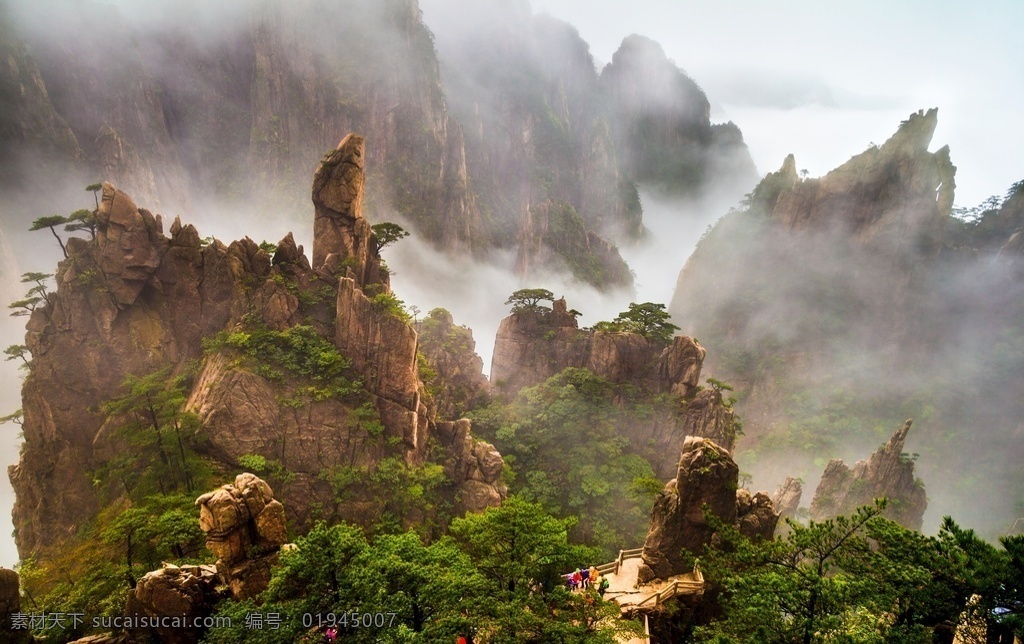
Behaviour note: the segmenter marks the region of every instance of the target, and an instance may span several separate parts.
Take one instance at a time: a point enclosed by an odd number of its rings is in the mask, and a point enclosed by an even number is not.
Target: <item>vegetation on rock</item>
[[[495,444],[506,460],[506,475],[512,490],[557,516],[579,518],[571,533],[574,540],[600,547],[606,556],[611,556],[621,548],[633,547],[643,541],[651,499],[663,484],[656,477],[650,459],[655,456],[646,445],[633,444],[621,427],[649,418],[658,410],[670,414],[674,406],[672,396],[651,396],[627,385],[614,385],[585,369],[568,368],[541,384],[521,391],[509,404],[497,402],[471,413],[475,431]]]
[[[622,312],[611,322],[604,321],[596,323],[593,327],[595,331],[620,332],[627,332],[634,333],[663,344],[669,344],[672,337],[680,328],[670,322],[671,317],[664,304],[646,302],[644,303],[630,303],[627,311]]]
[[[321,523],[297,541],[297,549],[283,553],[268,589],[254,601],[223,603],[216,614],[232,618],[233,627],[211,630],[204,641],[210,644],[300,641],[333,625],[347,642],[414,642],[453,641],[460,636],[470,636],[478,641],[561,642],[614,642],[615,634],[629,632],[636,624],[617,620],[618,608],[593,594],[569,594],[558,576],[567,570],[591,562],[595,552],[567,542],[569,523],[549,516],[537,505],[512,497],[503,506],[451,522],[451,535],[426,544],[413,532],[381,535],[369,540],[359,528],[344,524],[331,526]],[[284,620],[280,630],[251,630],[244,628],[247,613],[278,613]],[[384,620],[373,621],[374,614],[382,614]],[[371,623],[360,622],[368,612]]]
[[[547,301],[550,302],[554,300],[554,295],[550,290],[539,288],[527,288],[514,291],[505,302],[506,305],[512,305],[512,313],[549,311],[550,307],[541,306],[541,302]]]
[[[1024,587],[1020,585],[1023,569],[1024,537],[1003,537],[1000,548],[990,545],[946,516],[939,534],[930,538],[883,518],[884,500],[861,508],[852,514],[804,526],[788,519],[789,535],[772,541],[750,541],[728,526],[717,526],[721,540],[716,549],[706,552],[700,563],[706,577],[719,583],[724,616],[697,630],[696,640],[720,643],[754,641],[779,644],[836,641],[865,642],[907,642],[951,641],[959,623],[981,631],[960,634],[964,637],[994,638],[998,632],[1021,634],[1024,611]]]

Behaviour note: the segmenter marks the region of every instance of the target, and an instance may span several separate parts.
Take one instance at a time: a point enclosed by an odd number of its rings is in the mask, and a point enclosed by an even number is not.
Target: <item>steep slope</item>
[[[27,180],[30,174],[23,171],[28,165],[49,165],[66,161],[74,162],[81,158],[82,152],[72,130],[53,105],[37,65],[23,42],[16,33],[6,1],[0,4],[0,58],[6,62],[0,66],[0,188],[7,188]]]
[[[820,521],[843,514],[851,514],[860,506],[871,505],[874,499],[887,498],[886,514],[895,521],[913,530],[920,530],[927,500],[923,483],[914,477],[914,463],[903,451],[904,443],[912,423],[909,419],[902,427],[897,429],[886,443],[865,460],[859,461],[851,468],[838,459],[830,459],[810,505],[810,519]]]
[[[994,530],[1013,513],[1022,480],[1015,465],[1021,413],[1020,365],[1024,364],[1020,283],[1013,280],[1012,264],[995,260],[1011,233],[1016,187],[1006,201],[1006,210],[993,209],[983,221],[968,224],[951,216],[955,171],[948,148],[928,151],[937,121],[936,109],[912,114],[885,144],[872,147],[821,178],[799,178],[792,155],[758,185],[742,208],[728,213],[702,240],[680,274],[671,308],[676,323],[714,349],[708,370],[735,385],[748,437],[739,445],[741,459],[773,485],[792,473],[813,481],[830,457],[853,458],[885,441],[894,418],[915,416],[923,430],[910,440],[921,455],[918,466],[941,510]]]
[[[608,96],[609,118],[618,149],[622,151],[627,175],[635,182],[651,185],[668,193],[697,195],[710,190],[731,191],[752,184],[756,179],[755,168],[738,127],[732,123],[712,125],[710,121],[710,103],[701,88],[668,58],[659,44],[635,33],[625,39],[601,73],[601,87]]]
[[[618,239],[636,236],[641,230],[641,209],[635,189],[620,169],[619,155],[600,107],[604,101],[588,45],[571,26],[545,15],[534,16],[527,2],[488,4],[466,2],[448,6],[449,13],[440,13],[434,20],[447,95],[466,132],[467,156],[491,238],[500,246],[518,245],[517,272],[531,277],[560,264],[552,261],[560,255],[573,276],[601,287],[632,285],[632,280],[614,247],[597,237]],[[537,222],[567,210],[580,222],[562,228],[566,232],[558,239],[544,234],[546,226]],[[596,270],[569,256],[591,256]],[[608,246],[594,253],[588,248],[602,245]]]
[[[491,373],[495,394],[508,399],[569,369],[584,369],[598,378],[632,391],[649,403],[645,413],[638,413],[619,429],[620,436],[649,460],[658,477],[667,477],[676,467],[675,451],[686,436],[709,437],[730,450],[741,427],[721,389],[715,386],[705,388],[700,385],[705,349],[689,337],[676,335],[668,345],[636,333],[599,331],[578,328],[576,317],[568,311],[564,298],[553,302],[553,308],[541,307],[515,312],[501,322],[495,341]]]
[[[372,170],[368,199],[418,224],[426,237],[448,249],[473,248],[478,234],[459,127],[448,117],[431,37],[421,21],[416,0],[351,0],[328,7],[315,3],[226,3],[209,12],[183,3],[161,7],[162,20],[150,21],[94,3],[58,0],[15,13],[20,35],[30,44],[40,71],[40,91],[48,91],[57,113],[67,120],[93,173],[117,183],[142,200],[163,207],[189,207],[185,195],[202,195],[205,201],[256,206],[262,213],[284,212],[299,220],[294,204],[320,155],[335,143],[339,132],[358,130],[368,136],[367,156]],[[41,137],[47,129],[22,117],[15,123]]]
[[[362,168],[340,162],[363,154],[363,138],[351,134],[322,162],[313,185],[318,222],[313,244],[325,258],[315,270],[289,234],[271,254],[247,238],[227,246],[217,241],[204,245],[195,228],[175,220],[166,238],[161,218],[137,206],[124,192],[104,183],[95,239],[72,239],[57,274],[58,289],[31,316],[25,341],[33,357],[23,391],[25,441],[20,463],[9,472],[17,495],[14,514],[17,545],[23,557],[51,552],[79,532],[100,510],[126,496],[134,499],[155,481],[161,495],[180,488],[194,493],[194,473],[205,467],[188,454],[193,449],[209,469],[236,471],[242,463],[258,463],[277,477],[278,494],[296,528],[303,529],[319,518],[372,524],[391,512],[395,521],[424,520],[433,512],[483,507],[500,501],[501,456],[463,431],[437,430],[434,411],[422,399],[417,360],[417,336],[389,289],[370,227],[360,212]],[[383,489],[382,468],[389,478],[427,474],[441,498],[462,498],[445,509],[399,501],[403,490]],[[139,471],[139,455],[153,454],[149,475]],[[178,397],[164,398],[171,380],[183,387]],[[131,442],[139,454],[124,454],[124,441]],[[325,230],[322,218],[334,218]]]

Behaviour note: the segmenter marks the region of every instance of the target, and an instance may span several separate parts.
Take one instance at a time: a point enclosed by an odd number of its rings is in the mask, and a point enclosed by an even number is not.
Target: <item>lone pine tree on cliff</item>
[[[635,333],[649,339],[668,344],[674,334],[680,328],[670,322],[670,316],[664,304],[650,302],[638,303],[630,303],[627,311],[622,312],[611,322],[599,322],[594,325],[594,330],[600,331],[623,332]]]
[[[512,305],[512,313],[518,313],[528,311],[539,311],[547,309],[539,304],[543,301],[553,301],[554,297],[552,292],[546,289],[534,288],[528,289],[520,289],[513,292],[505,303],[507,305]]]

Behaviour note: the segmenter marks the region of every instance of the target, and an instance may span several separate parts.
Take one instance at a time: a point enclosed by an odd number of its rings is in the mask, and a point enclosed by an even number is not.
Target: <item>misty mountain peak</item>
[[[882,147],[887,148],[896,148],[907,151],[926,151],[931,142],[938,120],[938,108],[932,108],[926,111],[922,110],[910,115],[908,119],[902,122],[898,130]]]

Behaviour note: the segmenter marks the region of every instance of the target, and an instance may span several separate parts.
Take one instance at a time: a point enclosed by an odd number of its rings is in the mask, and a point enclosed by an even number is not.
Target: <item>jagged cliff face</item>
[[[712,125],[710,121],[710,104],[705,94],[695,82],[667,58],[660,45],[644,36],[632,35],[625,39],[601,74],[601,85],[609,97],[609,113],[617,146],[623,153],[628,176],[634,181],[651,185],[666,192],[696,194],[715,187],[726,190],[752,184],[756,178],[756,172],[739,130],[733,123]]]
[[[791,473],[814,481],[828,457],[850,457],[872,449],[887,436],[893,418],[915,415],[926,429],[910,441],[922,457],[917,466],[946,513],[967,517],[972,524],[991,525],[1009,512],[1020,484],[1014,446],[1022,411],[1015,373],[1024,362],[1020,341],[1020,284],[1014,281],[1012,265],[996,258],[1013,233],[1016,197],[972,225],[950,217],[956,173],[947,147],[929,152],[938,112],[931,110],[912,114],[885,144],[871,147],[821,178],[800,177],[793,156],[758,185],[743,208],[729,213],[704,237],[680,274],[670,309],[677,324],[715,350],[707,365],[710,374],[735,385],[747,436],[738,448],[753,474],[775,485]],[[985,447],[964,446],[964,433],[985,436]]]
[[[30,162],[38,164],[80,159],[82,153],[74,135],[64,118],[59,115],[53,105],[37,65],[22,42],[15,37],[14,29],[4,5],[0,4],[0,60],[5,61],[0,67],[0,186],[11,185],[25,180],[24,164]]]
[[[583,368],[612,383],[629,385],[651,396],[663,395],[680,398],[680,405],[653,413],[622,428],[622,435],[645,454],[649,453],[651,462],[658,476],[669,476],[676,468],[675,450],[686,436],[708,437],[730,449],[736,438],[736,419],[728,402],[723,399],[722,392],[714,388],[702,389],[699,383],[706,350],[689,337],[677,335],[668,346],[634,333],[596,331],[578,328],[576,317],[568,311],[564,298],[555,301],[552,309],[526,310],[512,314],[501,322],[495,341],[491,371],[492,386],[498,395],[510,398],[525,388],[534,386],[570,367]]]
[[[675,476],[656,497],[643,550],[639,578],[642,584],[654,579],[665,579],[692,570],[692,557],[699,556],[712,541],[715,530],[707,515],[712,514],[727,525],[736,525],[740,532],[749,538],[772,539],[779,517],[769,497],[762,492],[752,495],[746,490],[738,488],[739,468],[729,452],[710,440],[691,436],[683,442]]]
[[[467,411],[484,404],[488,395],[489,381],[483,374],[483,361],[475,350],[476,344],[471,330],[464,326],[455,325],[451,314],[443,309],[434,309],[417,325],[420,352],[433,374],[421,374],[439,415],[446,418],[459,418]]]
[[[603,100],[589,47],[572,27],[548,16],[533,16],[527,3],[464,3],[457,18],[450,15],[439,28],[438,41],[447,93],[460,122],[464,125],[467,154],[481,208],[489,214],[488,234],[499,246],[518,246],[517,273],[530,279],[556,268],[568,271],[578,279],[601,287],[632,286],[632,279],[614,247],[605,239],[637,236],[642,226],[639,200],[620,169],[619,153],[611,138],[607,121],[599,110]],[[549,235],[549,220],[562,227],[559,235]],[[550,215],[572,210],[571,221]]]
[[[340,132],[362,131],[370,142],[366,152],[371,172],[368,200],[413,221],[427,238],[450,249],[471,248],[480,241],[473,198],[470,194],[460,128],[448,115],[431,38],[421,20],[416,2],[349,0],[324,7],[316,3],[227,3],[205,18],[189,19],[187,5],[168,9],[161,26],[122,18],[115,9],[90,3],[54,2],[17,13],[20,32],[4,32],[4,47],[17,48],[27,41],[35,55],[13,70],[22,86],[35,88],[20,102],[44,105],[43,110],[5,113],[15,131],[30,131],[36,141],[44,134],[85,159],[87,168],[146,202],[161,207],[187,207],[186,195],[203,195],[203,201],[251,204],[266,212],[285,212],[298,219],[294,205],[322,153],[332,148]]]
[[[637,240],[643,231],[637,183],[651,183],[677,194],[700,195],[720,180],[731,188],[750,185],[756,179],[751,160],[736,126],[711,126],[707,97],[650,41],[634,36],[626,40],[613,62],[599,76],[588,46],[574,28],[547,15],[533,16],[526,2],[499,4],[466,3],[446,14],[438,8],[438,46],[449,100],[466,132],[467,150],[482,208],[492,217],[493,238],[504,244],[519,239],[517,272],[530,278],[560,259],[579,280],[593,282],[596,274],[608,285],[632,284],[613,250],[593,252],[606,239],[620,242]],[[559,239],[546,235],[548,213],[572,208],[582,221],[573,232]],[[580,255],[583,248],[591,258],[589,266],[565,255]]]
[[[895,431],[888,441],[867,459],[857,462],[852,469],[838,459],[830,460],[819,483],[810,507],[810,519],[818,521],[844,514],[852,514],[859,506],[870,505],[876,498],[885,498],[888,502],[884,515],[912,530],[920,530],[927,503],[924,483],[914,477],[914,461],[903,452],[904,444],[912,422],[908,420],[903,426]]]
[[[533,16],[526,3],[461,4],[457,18],[437,26],[445,73],[443,82],[432,33],[423,23],[416,0],[317,2],[225,2],[212,9],[178,3],[163,7],[160,21],[90,1],[55,0],[42,4],[14,3],[6,9],[0,45],[12,53],[0,80],[5,108],[0,130],[18,152],[10,174],[41,157],[71,162],[86,183],[105,178],[152,207],[202,211],[207,206],[300,222],[299,197],[317,158],[336,143],[338,132],[359,131],[367,137],[367,207],[410,226],[436,246],[450,252],[487,256],[495,248],[515,251],[517,274],[526,280],[561,271],[602,290],[632,287],[632,278],[614,244],[638,240],[644,231],[637,182],[646,182],[692,197],[725,186],[730,195],[753,181],[752,164],[737,127],[709,123],[707,98],[652,42],[630,37],[600,77],[588,47],[573,27],[547,16]],[[39,184],[75,181],[57,166]],[[551,217],[552,208],[571,217]]]
[[[227,246],[215,241],[205,246],[194,227],[175,221],[165,237],[162,219],[139,207],[124,193],[104,183],[95,240],[74,239],[68,243],[68,258],[58,267],[58,289],[30,319],[26,341],[33,357],[23,391],[25,441],[20,463],[9,472],[17,495],[14,517],[17,543],[23,557],[59,544],[98,512],[102,490],[96,490],[91,473],[118,454],[117,418],[91,412],[119,394],[126,374],[145,375],[165,368],[178,375],[195,368],[184,409],[195,414],[202,427],[204,455],[229,470],[246,455],[275,461],[291,474],[277,492],[295,526],[301,529],[317,518],[374,522],[381,507],[356,491],[344,500],[327,481],[340,468],[370,472],[387,457],[415,466],[433,458],[446,463],[453,496],[466,492],[461,508],[479,508],[500,500],[501,455],[467,434],[440,433],[436,451],[428,453],[428,439],[435,434],[435,411],[424,404],[417,368],[417,335],[412,327],[370,297],[389,294],[369,225],[350,205],[361,201],[362,170],[336,162],[362,152],[362,138],[352,135],[327,157],[316,174],[313,195],[317,216],[315,246],[325,259],[315,271],[289,233],[272,256],[248,238]],[[252,367],[225,343],[203,345],[221,331],[295,334],[330,340],[349,361],[350,382],[360,378],[361,391],[338,396],[281,373]],[[379,417],[379,429],[369,430],[362,421],[369,414]],[[474,472],[473,479],[450,479],[457,471]]]

